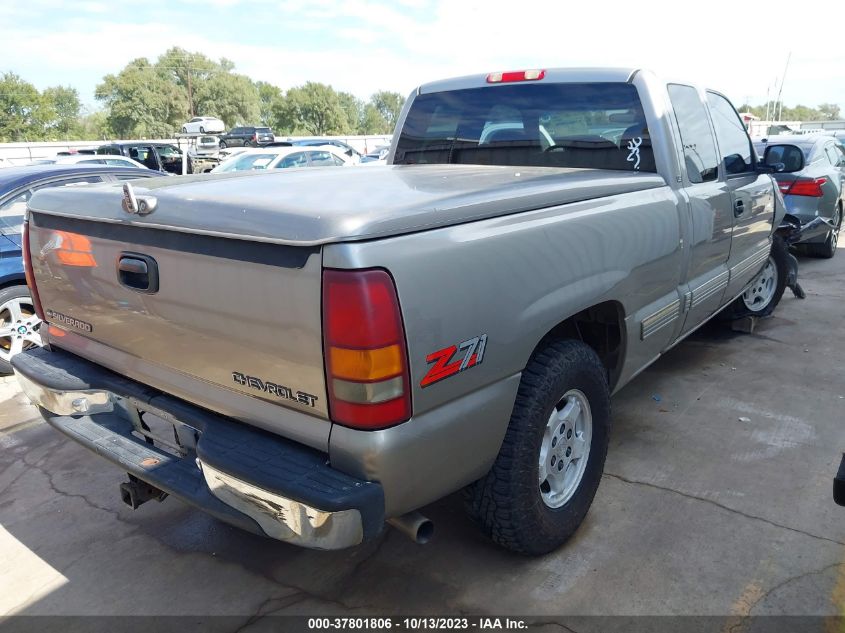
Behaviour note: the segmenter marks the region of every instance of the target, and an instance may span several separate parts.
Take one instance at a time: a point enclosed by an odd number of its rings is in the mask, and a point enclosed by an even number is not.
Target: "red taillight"
[[[822,186],[828,181],[825,177],[815,179],[807,178],[798,178],[791,183],[780,183],[779,188],[783,194],[816,197],[823,197]]]
[[[536,70],[511,71],[505,72],[497,72],[488,74],[487,79],[487,83],[503,83],[529,81],[535,81],[543,79],[545,75],[545,70],[534,69]]]
[[[26,282],[30,292],[36,314],[44,322],[45,317],[38,292],[33,272],[29,242],[29,221],[27,220],[23,223],[22,246],[22,257],[24,266]]]
[[[370,430],[388,427],[408,420],[411,415],[410,383],[404,330],[395,286],[389,274],[384,270],[371,269],[367,270],[323,270],[323,327],[330,414],[333,421],[351,427]]]

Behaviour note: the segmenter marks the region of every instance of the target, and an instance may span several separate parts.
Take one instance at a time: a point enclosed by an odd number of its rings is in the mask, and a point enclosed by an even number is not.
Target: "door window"
[[[26,211],[26,205],[33,192],[38,189],[65,186],[75,186],[103,182],[103,177],[95,175],[85,176],[47,182],[21,192],[0,205],[0,228],[4,232],[10,234],[22,232],[22,225]]]
[[[342,164],[342,161],[327,151],[319,151],[315,152],[308,152],[309,155],[311,166],[336,166]]]
[[[27,203],[31,196],[31,191],[27,189],[0,205],[0,232],[11,234],[18,234],[22,232],[22,225],[26,210]]]
[[[840,166],[840,156],[835,147],[832,143],[825,146],[825,152],[830,163],[834,166]]]
[[[304,152],[299,152],[290,155],[283,159],[280,163],[276,165],[276,168],[284,168],[307,167],[307,159]]]
[[[754,170],[753,153],[752,146],[744,125],[736,111],[726,98],[716,93],[708,92],[707,98],[711,113],[721,156],[721,160],[727,176],[746,173]]]
[[[707,120],[706,110],[695,88],[686,85],[672,84],[667,87],[679,129],[684,153],[685,164],[689,179],[693,183],[701,183],[718,179],[718,159],[712,132]]]

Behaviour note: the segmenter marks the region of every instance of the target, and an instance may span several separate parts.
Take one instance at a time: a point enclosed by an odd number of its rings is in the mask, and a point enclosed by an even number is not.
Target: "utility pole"
[[[783,78],[782,76],[781,84],[776,103],[776,107],[779,101],[779,109],[778,116],[777,120],[780,121],[782,114],[782,105],[781,97],[783,88],[791,57],[791,50],[788,55],[785,68]]]
[[[190,66],[187,69],[187,87],[189,103],[190,117],[191,118],[195,117],[192,95],[191,73]]]

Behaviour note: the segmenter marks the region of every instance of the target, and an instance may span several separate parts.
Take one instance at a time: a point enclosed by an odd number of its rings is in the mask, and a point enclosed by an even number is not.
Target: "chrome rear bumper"
[[[330,467],[325,454],[162,394],[60,350],[36,350],[18,355],[12,363],[22,390],[41,411],[46,421],[69,437],[125,469],[131,475],[240,528],[293,544],[314,549],[339,549],[360,544],[380,533],[384,523],[384,503],[381,485],[353,478]],[[139,433],[139,420],[148,414],[175,427],[174,440],[151,444]],[[193,433],[193,441],[179,442]]]

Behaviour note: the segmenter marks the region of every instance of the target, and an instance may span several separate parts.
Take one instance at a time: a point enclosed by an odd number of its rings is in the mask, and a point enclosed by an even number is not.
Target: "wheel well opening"
[[[0,284],[0,291],[10,287],[19,286],[26,286],[26,282],[24,278],[19,279],[12,279]]]
[[[619,377],[624,359],[624,312],[619,302],[609,301],[585,309],[568,318],[553,328],[541,341],[535,350],[540,349],[551,339],[573,339],[582,341],[594,350],[607,370],[609,387],[612,391]]]

